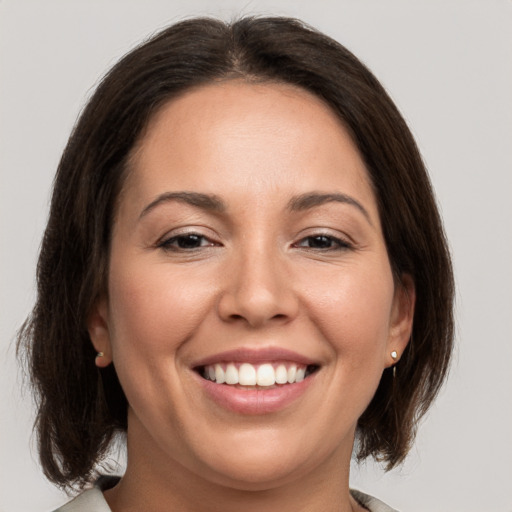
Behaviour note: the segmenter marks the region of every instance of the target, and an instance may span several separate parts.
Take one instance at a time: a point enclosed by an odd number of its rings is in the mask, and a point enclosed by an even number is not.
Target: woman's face
[[[317,475],[349,461],[356,423],[373,396],[384,369],[392,364],[391,351],[403,352],[410,331],[414,291],[395,287],[384,241],[375,199],[363,161],[343,126],[327,106],[307,92],[287,85],[251,85],[233,80],[196,89],[165,105],[152,121],[134,153],[114,224],[107,295],[90,317],[89,329],[95,347],[106,354],[97,364],[114,363],[129,404],[128,443],[129,465],[145,461],[160,471],[177,470],[224,485],[250,489],[268,488],[317,471]]]

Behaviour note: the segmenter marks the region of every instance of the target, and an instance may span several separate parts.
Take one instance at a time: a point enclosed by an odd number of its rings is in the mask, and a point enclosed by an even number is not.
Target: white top
[[[98,487],[93,488],[85,491],[68,503],[53,512],[112,512],[104,498],[102,490]],[[352,496],[363,506],[371,512],[399,512],[379,500],[373,497],[356,490],[351,490]]]

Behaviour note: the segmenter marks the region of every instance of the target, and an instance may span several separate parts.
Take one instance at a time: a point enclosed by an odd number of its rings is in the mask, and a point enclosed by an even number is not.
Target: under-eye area
[[[285,362],[278,362],[257,364],[234,362],[225,362],[196,367],[195,371],[205,379],[220,384],[237,386],[241,389],[252,389],[255,387],[264,387],[268,388],[273,386],[293,384],[301,382],[317,371],[321,368],[315,364],[307,365]]]

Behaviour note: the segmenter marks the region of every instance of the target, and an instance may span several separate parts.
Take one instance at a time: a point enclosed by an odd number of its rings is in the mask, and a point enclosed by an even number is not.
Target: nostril
[[[264,315],[257,315],[253,313],[248,313],[247,315],[239,314],[232,314],[227,318],[228,322],[238,323],[239,322],[247,323],[248,325],[256,328],[260,327],[265,324],[269,323],[284,323],[288,321],[290,317],[285,314],[278,314],[266,316]]]
[[[253,327],[260,327],[270,321],[283,323],[294,318],[298,311],[298,299],[288,285],[283,285],[273,280],[270,286],[265,280],[245,279],[240,285],[239,280],[232,286],[227,286],[226,290],[220,295],[217,308],[220,318],[228,322],[237,322],[242,321]]]

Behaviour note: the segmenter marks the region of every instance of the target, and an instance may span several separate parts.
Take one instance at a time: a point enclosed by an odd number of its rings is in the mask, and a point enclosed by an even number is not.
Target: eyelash
[[[165,239],[158,243],[158,247],[167,251],[184,252],[192,252],[200,249],[217,245],[205,236],[198,233],[184,233]],[[294,248],[301,248],[312,251],[319,251],[323,252],[340,251],[352,249],[353,245],[346,241],[334,236],[322,233],[306,236],[293,245]],[[307,242],[311,243],[313,240],[325,246],[321,247],[314,247],[301,245]],[[192,242],[193,247],[180,245],[188,242]],[[195,245],[198,241],[200,245]],[[325,244],[330,244],[327,248]]]
[[[157,244],[158,247],[163,249],[167,251],[184,252],[190,252],[207,247],[211,247],[217,245],[205,236],[198,233],[182,233],[163,240]],[[207,242],[206,244],[192,247],[179,247],[180,242],[190,241],[195,238],[195,241]]]
[[[303,238],[298,242],[294,244],[294,247],[302,248],[313,251],[319,251],[323,252],[334,251],[342,251],[350,249],[353,249],[353,245],[345,240],[335,237],[331,235],[319,233],[319,234],[310,235]],[[328,247],[305,247],[300,244],[308,241],[310,242],[315,239],[319,242],[322,238],[322,242],[326,242],[335,245]]]

